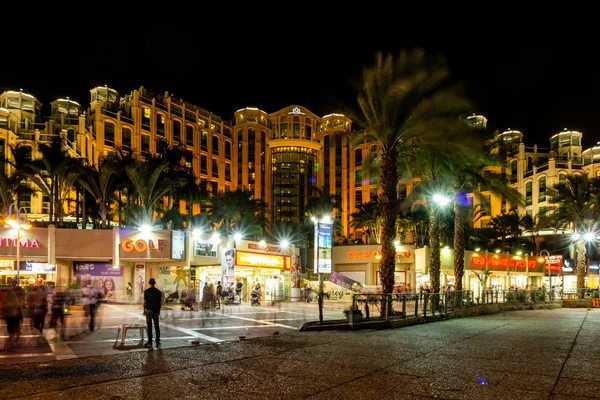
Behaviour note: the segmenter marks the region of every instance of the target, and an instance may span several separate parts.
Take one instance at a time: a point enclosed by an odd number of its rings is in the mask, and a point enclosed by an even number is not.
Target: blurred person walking
[[[33,320],[33,324],[34,328],[38,330],[42,336],[45,323],[45,319],[48,312],[48,306],[47,295],[45,290],[43,286],[39,286],[31,293],[30,300],[30,307],[32,311]]]
[[[52,298],[51,315],[50,328],[54,328],[56,331],[57,323],[60,319],[61,330],[60,328],[60,336],[64,341],[65,337],[66,327],[65,316],[65,312],[66,292],[64,286],[56,286],[54,289]]]
[[[2,308],[2,316],[6,323],[9,336],[7,347],[12,347],[19,341],[20,335],[20,328],[23,317],[22,306],[23,308],[23,296],[20,294],[23,289],[17,286],[15,281],[13,280],[10,287],[5,290]]]
[[[144,291],[144,300],[143,304],[144,314],[146,317],[148,336],[148,341],[144,346],[151,348],[153,339],[152,325],[154,325],[156,336],[156,340],[155,342],[157,347],[161,346],[160,336],[159,319],[160,312],[163,294],[159,289],[155,288],[156,281],[151,277],[148,283],[152,286]]]

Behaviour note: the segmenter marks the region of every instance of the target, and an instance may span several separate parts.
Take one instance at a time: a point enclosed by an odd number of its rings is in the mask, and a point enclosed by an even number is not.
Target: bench
[[[141,347],[144,343],[144,334],[147,333],[147,326],[142,324],[123,324],[119,325],[115,342],[112,348],[123,347],[128,330],[139,330],[141,337],[139,344]],[[120,343],[118,342],[120,338]]]

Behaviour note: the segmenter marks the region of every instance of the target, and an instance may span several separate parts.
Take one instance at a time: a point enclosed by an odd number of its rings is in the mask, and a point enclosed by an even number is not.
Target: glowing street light
[[[27,210],[23,207],[17,207],[16,203],[12,203],[9,208],[9,213],[8,218],[5,219],[6,224],[13,228],[17,231],[16,261],[17,265],[17,285],[21,286],[20,285],[20,258],[21,236],[21,229],[27,230],[31,229],[32,226],[27,217]],[[16,211],[14,219],[13,217],[13,207],[14,207]],[[21,215],[21,211],[23,211],[25,215],[23,219]]]

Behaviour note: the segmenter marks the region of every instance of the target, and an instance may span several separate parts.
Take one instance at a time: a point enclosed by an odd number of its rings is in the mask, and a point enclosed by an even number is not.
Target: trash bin
[[[351,327],[354,327],[359,325],[362,314],[360,311],[356,310],[357,311],[352,311],[348,312],[348,322]]]

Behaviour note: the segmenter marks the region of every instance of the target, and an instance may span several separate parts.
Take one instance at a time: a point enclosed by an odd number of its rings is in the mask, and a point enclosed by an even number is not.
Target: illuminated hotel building
[[[292,105],[271,113],[250,106],[234,111],[232,120],[225,119],[191,103],[174,97],[167,92],[156,95],[142,87],[124,95],[106,86],[90,89],[90,107],[84,107],[69,98],[58,99],[50,103],[50,118],[42,118],[42,104],[32,95],[19,91],[6,91],[0,95],[0,154],[10,156],[11,148],[21,142],[30,143],[35,152],[38,142],[48,142],[52,136],[62,135],[71,154],[97,166],[100,156],[116,149],[139,156],[146,156],[162,152],[161,143],[165,142],[170,146],[182,145],[192,153],[188,161],[198,177],[208,182],[208,189],[214,193],[240,188],[251,191],[255,199],[260,199],[266,203],[269,220],[302,222],[308,197],[338,195],[342,203],[334,216],[340,222],[342,236],[352,236],[348,229],[350,216],[360,204],[368,202],[376,196],[379,190],[376,177],[369,176],[363,165],[374,148],[369,142],[351,146],[347,133],[352,131],[352,121],[341,113],[318,116],[302,106]],[[599,176],[600,145],[583,151],[581,144],[582,132],[565,130],[552,136],[549,149],[524,146],[522,132],[509,129],[489,137],[491,151],[503,155],[507,162],[497,170],[503,172],[523,195],[526,203],[518,212],[536,217],[544,214],[547,206],[546,188],[564,180],[567,174],[588,171],[593,178]],[[49,210],[49,199],[39,193],[23,194],[19,201],[29,212],[31,221],[47,217]],[[510,205],[489,193],[490,206],[476,226],[487,227],[492,217],[510,209]],[[487,118],[475,115],[467,119],[471,126],[485,134],[487,127]],[[412,191],[411,180],[399,182],[399,194],[402,198]],[[77,210],[72,201],[67,212],[73,215]],[[179,205],[183,214],[187,206],[183,200]],[[365,279],[371,284],[376,281],[372,276]]]

